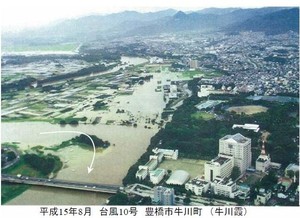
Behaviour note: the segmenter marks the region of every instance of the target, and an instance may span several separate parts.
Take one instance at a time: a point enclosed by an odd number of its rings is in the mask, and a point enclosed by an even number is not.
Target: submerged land
[[[209,205],[211,201],[216,205],[228,204],[233,205],[252,205],[262,189],[272,192],[268,205],[298,205],[297,180],[299,183],[299,170],[288,174],[284,170],[291,164],[299,165],[299,99],[299,33],[293,30],[271,34],[263,31],[250,31],[246,30],[217,32],[194,30],[163,33],[158,32],[154,35],[127,35],[114,39],[84,43],[76,41],[65,43],[61,42],[36,45],[25,44],[13,47],[5,46],[1,59],[2,68],[1,83],[1,132],[2,154],[2,174],[19,175],[20,178],[35,177],[104,184],[117,185],[123,188],[116,195],[93,193],[62,189],[58,193],[54,188],[12,184],[2,182],[2,204],[18,205],[29,204],[144,204],[148,205],[153,203],[149,197],[127,195],[125,188],[137,183],[153,188],[156,184],[175,189],[176,204]],[[233,198],[205,193],[200,197],[186,190],[184,185],[168,185],[166,182],[174,171],[183,170],[189,173],[190,179],[203,177],[206,162],[218,155],[219,138],[238,133],[251,139],[252,169],[244,174],[231,175],[239,186],[250,187],[246,195]],[[142,181],[135,176],[140,166],[147,163],[155,148],[177,150],[179,155],[177,160],[164,160],[159,167],[165,169],[167,175],[157,184],[150,183],[149,177]],[[265,172],[254,172],[256,158],[261,154],[262,144],[274,162],[279,163],[282,168]],[[87,137],[75,131],[89,134],[95,142],[96,148],[93,170],[89,175],[86,170],[93,156],[93,150]],[[294,180],[284,191],[277,187],[279,178]],[[236,124],[241,126],[245,124],[258,125],[260,130],[255,131],[232,127]],[[178,22],[187,22],[190,15],[179,12],[174,15]],[[60,132],[66,132],[59,134],[40,134],[44,132]],[[283,194],[288,197],[281,199],[278,194]]]

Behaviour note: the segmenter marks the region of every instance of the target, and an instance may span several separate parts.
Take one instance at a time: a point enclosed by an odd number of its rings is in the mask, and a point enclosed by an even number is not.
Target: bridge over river
[[[104,184],[90,183],[74,181],[63,180],[55,179],[39,178],[23,176],[10,175],[6,174],[2,174],[1,177],[1,181],[13,183],[25,184],[34,185],[44,186],[55,187],[61,188],[78,190],[96,192],[98,192],[112,194],[118,193],[117,192],[121,186],[119,185],[112,185]]]

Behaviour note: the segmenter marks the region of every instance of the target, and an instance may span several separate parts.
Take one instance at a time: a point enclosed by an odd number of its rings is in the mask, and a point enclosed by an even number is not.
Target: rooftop
[[[232,159],[222,156],[218,156],[216,157],[209,162],[211,164],[219,164],[220,166],[226,163]]]
[[[299,171],[299,166],[295,164],[289,164],[286,169],[287,171],[291,170],[295,172],[298,171]]]
[[[197,186],[201,186],[206,185],[210,182],[208,182],[202,179],[196,178],[195,178],[191,180],[187,183],[192,184]]]
[[[238,143],[244,143],[250,140],[250,139],[245,137],[239,133],[238,133],[234,135],[227,135],[222,138],[221,139],[221,140],[225,140],[225,141],[229,140],[233,140]]]
[[[182,185],[188,180],[190,176],[189,175],[186,171],[182,170],[175,170],[171,175],[169,179],[166,182],[167,184]]]
[[[150,171],[150,175],[153,176],[157,177],[158,176],[166,170],[159,168],[155,169],[157,170]]]
[[[148,171],[145,169],[141,169],[137,171],[136,175],[142,175]]]
[[[268,155],[267,155],[260,155],[257,159],[256,161],[261,162],[265,162],[271,159],[270,158]]]
[[[216,177],[214,181],[212,182],[222,185],[230,186],[234,185],[234,183],[230,178],[226,178]]]
[[[144,165],[146,166],[150,166],[157,163],[157,160],[155,159],[151,159]]]

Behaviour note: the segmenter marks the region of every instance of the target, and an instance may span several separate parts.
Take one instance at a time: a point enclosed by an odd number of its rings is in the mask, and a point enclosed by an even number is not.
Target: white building
[[[246,124],[242,125],[234,124],[232,127],[232,129],[238,128],[242,128],[247,130],[251,130],[255,132],[258,132],[260,128],[259,129],[259,125],[255,124]]]
[[[175,203],[175,198],[174,189],[172,188],[168,188],[168,189],[164,191],[162,200],[161,204],[164,205],[174,205]]]
[[[202,194],[207,192],[209,188],[210,184],[210,183],[202,179],[196,178],[195,178],[191,180],[185,184],[185,189],[188,190],[192,191],[196,195],[202,195]]]
[[[234,160],[234,166],[240,167],[239,168],[242,174],[243,173],[244,173],[248,167],[249,168],[251,165],[251,160],[252,156],[251,149],[251,139],[245,137],[239,133],[238,133],[234,135],[227,135],[220,139],[219,140],[219,153],[225,154],[228,155],[232,155]]]
[[[190,60],[189,65],[190,65],[190,69],[195,69],[199,68],[199,65],[198,60]]]
[[[159,163],[159,159],[158,156],[151,156],[150,155],[149,160],[145,165],[140,165],[138,168],[138,172],[137,170],[135,177],[136,175],[136,178],[140,180],[144,180],[147,176],[149,173],[149,171],[154,170],[156,169]]]
[[[238,193],[236,183],[231,180],[232,179],[216,177],[216,179],[211,183],[211,187],[215,195],[222,195],[230,198],[234,198]]]
[[[165,158],[168,159],[172,159],[177,160],[178,158],[178,150],[162,149],[156,148],[152,150],[154,154],[162,153]]]
[[[163,205],[174,205],[175,200],[174,189],[170,188],[168,188],[161,186],[155,186],[154,189],[154,194],[153,203]]]
[[[271,191],[265,191],[265,189],[260,189],[258,194],[257,195],[256,199],[254,201],[254,205],[258,206],[259,205],[266,205],[266,204],[271,197]]]
[[[290,164],[286,167],[285,172],[285,177],[289,177],[289,175],[288,171],[293,171],[294,176],[298,171],[299,173],[299,165],[295,164]]]
[[[169,98],[172,99],[178,98],[178,94],[177,85],[170,85],[170,89]]]
[[[150,174],[150,181],[154,184],[156,185],[157,184],[161,181],[166,174],[166,170],[165,169],[157,168],[156,170],[150,171],[149,176]]]
[[[144,165],[147,166],[149,171],[152,170],[156,169],[159,163],[157,158],[153,158],[149,157],[149,161]]]
[[[205,163],[205,173],[204,178],[205,176],[205,181],[214,181],[216,177],[222,177],[222,178],[226,177],[230,177],[234,165],[234,161],[232,156],[220,154],[218,156],[210,161]]]
[[[261,153],[257,159],[256,162],[256,167],[255,167],[257,171],[263,172],[267,172],[265,171],[270,167],[271,161],[270,155],[267,155],[265,149],[264,143],[263,142]]]
[[[150,155],[150,159],[157,159],[159,164],[160,163],[161,163],[163,159],[163,155],[164,156],[162,152],[160,152],[155,155]]]
[[[165,61],[161,58],[157,57],[151,57],[149,60],[150,64],[160,64],[164,62]]]
[[[183,185],[188,181],[190,177],[188,173],[186,171],[182,170],[175,170],[171,175],[169,179],[166,182],[166,184],[177,185]]]
[[[136,172],[135,177],[140,180],[140,181],[145,179],[147,177],[148,173],[147,169],[141,168],[143,169],[140,169]]]

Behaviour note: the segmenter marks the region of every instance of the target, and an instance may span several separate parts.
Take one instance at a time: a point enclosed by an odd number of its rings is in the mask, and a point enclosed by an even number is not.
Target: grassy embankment
[[[41,177],[48,178],[50,174],[55,174],[61,169],[63,164],[58,157],[50,154],[45,155],[41,152],[35,153],[33,149],[24,153],[20,153],[20,159],[17,163],[10,167],[1,171],[2,174],[21,175],[32,177]],[[1,203],[4,204],[17,196],[21,194],[29,188],[31,185],[7,183],[3,182],[1,184]],[[10,144],[15,148],[16,148],[16,144]],[[8,147],[8,142],[4,144]]]

